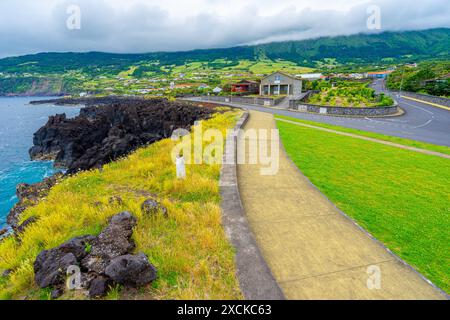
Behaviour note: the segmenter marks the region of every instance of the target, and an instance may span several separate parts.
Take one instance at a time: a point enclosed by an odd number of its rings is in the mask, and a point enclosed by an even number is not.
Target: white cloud
[[[348,34],[367,32],[366,21],[368,17],[366,10],[369,5],[375,4],[381,7],[382,30],[406,30],[439,27],[450,27],[450,0],[431,0],[413,3],[406,0],[382,0],[374,1],[362,0],[308,1],[277,0],[136,0],[1,0],[0,5],[0,56],[50,51],[85,51],[138,52],[186,50],[198,48],[224,47],[242,44],[312,38],[320,36]],[[79,5],[81,9],[81,30],[66,29],[67,6],[71,4]]]

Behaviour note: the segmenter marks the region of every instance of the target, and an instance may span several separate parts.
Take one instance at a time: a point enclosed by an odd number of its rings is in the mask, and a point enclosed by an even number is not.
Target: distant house
[[[241,80],[240,82],[231,84],[231,92],[239,93],[252,94],[257,94],[259,91],[259,82],[255,81],[245,80]]]
[[[267,76],[261,80],[260,91],[260,95],[287,95],[296,97],[301,95],[302,91],[302,80],[295,76],[294,76],[280,72],[276,72],[268,76]]]
[[[223,90],[219,87],[217,87],[213,89],[213,93],[216,94],[218,94],[222,92]]]
[[[366,75],[367,78],[376,79],[384,79],[390,74],[394,71],[392,70],[387,70],[387,71],[369,72]]]
[[[348,75],[350,79],[362,79],[364,78],[364,74],[360,73],[352,73]]]
[[[313,80],[318,80],[323,78],[323,75],[320,73],[309,73],[305,74],[300,74],[295,76],[298,77],[304,80],[315,81]]]

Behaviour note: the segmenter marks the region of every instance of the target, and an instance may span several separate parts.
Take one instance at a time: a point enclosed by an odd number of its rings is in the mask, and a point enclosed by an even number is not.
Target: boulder
[[[50,296],[51,299],[56,299],[60,297],[64,294],[64,290],[62,286],[58,287],[52,290]]]
[[[112,279],[103,276],[99,276],[91,280],[89,290],[89,297],[93,298],[102,297],[106,295],[110,287],[113,283]]]
[[[156,269],[149,263],[147,258],[144,254],[130,255],[135,246],[131,238],[136,219],[130,212],[126,211],[112,217],[107,227],[97,237],[88,235],[74,238],[53,249],[42,251],[36,259],[34,264],[35,280],[39,287],[44,288],[51,287],[53,290],[51,296],[57,298],[62,295],[68,266],[81,265],[81,288],[89,289],[89,296],[93,298],[104,296],[112,284],[117,283],[130,287],[136,287],[147,284],[156,279]]]
[[[86,236],[76,237],[66,242],[57,248],[59,251],[74,254],[74,255],[78,261],[82,259],[87,255],[88,255],[89,248],[96,239],[96,236],[87,235]]]
[[[86,256],[87,254],[86,250],[87,244],[96,238],[92,236],[84,236],[72,239],[63,244],[58,247],[48,250],[43,251],[37,256],[34,265],[35,280],[39,287],[43,288],[60,286],[64,284],[66,277],[66,273],[69,266],[79,265],[79,260]]]
[[[157,275],[157,269],[151,264],[150,264],[146,255],[142,253],[135,255],[126,255],[117,257],[112,260],[110,264],[106,267],[105,274],[116,282],[125,286],[136,288],[150,283],[156,279]]]
[[[136,219],[130,212],[126,211],[112,217],[112,218],[109,224],[92,243],[91,251],[81,262],[82,267],[91,272],[95,272],[99,274],[103,273],[106,267],[113,258],[123,255],[132,251],[135,247],[134,243],[131,239],[133,229],[136,224]]]
[[[153,216],[158,215],[156,214],[161,213],[163,216],[168,217],[168,213],[167,209],[154,199],[148,199],[143,202],[141,208],[143,212],[144,213],[148,215]]]
[[[38,256],[35,261],[34,266],[35,280],[37,284],[40,288],[44,288],[63,285],[65,281],[66,273],[68,268],[73,265],[77,265],[78,261],[73,253],[66,253],[59,251],[56,249],[52,249],[50,250],[42,251]]]

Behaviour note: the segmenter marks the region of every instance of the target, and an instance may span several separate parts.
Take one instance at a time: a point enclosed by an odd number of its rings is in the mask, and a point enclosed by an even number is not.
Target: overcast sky
[[[326,0],[168,0],[0,0],[0,57],[48,51],[74,51],[141,52],[186,50],[200,48],[227,47],[236,45],[311,38],[321,36],[353,34],[363,32],[375,32],[367,29],[368,8],[374,4],[379,6],[381,17],[381,31],[394,30],[412,30],[439,27],[450,27],[450,0],[431,0],[421,1],[399,0]],[[67,12],[69,5],[76,5],[81,9],[80,29],[67,29],[67,21],[70,16]]]

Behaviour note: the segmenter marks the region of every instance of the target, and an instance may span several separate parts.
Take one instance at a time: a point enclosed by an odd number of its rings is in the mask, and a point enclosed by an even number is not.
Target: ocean
[[[4,97],[0,97],[0,229],[6,226],[6,217],[9,211],[18,200],[15,194],[17,184],[22,183],[33,183],[38,182],[56,172],[51,162],[31,161],[28,154],[28,150],[32,147],[33,134],[42,126],[47,122],[49,116],[59,113],[65,113],[69,117],[73,117],[79,114],[79,107],[71,107],[48,105],[39,105],[33,106],[28,103],[32,100],[38,100],[41,98],[35,97],[31,98],[17,97],[10,98]]]

